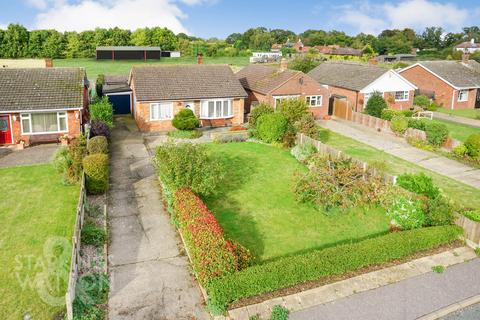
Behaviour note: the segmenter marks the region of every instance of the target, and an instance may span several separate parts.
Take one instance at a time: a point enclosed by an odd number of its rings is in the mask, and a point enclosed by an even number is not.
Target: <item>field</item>
[[[179,58],[163,58],[160,60],[149,60],[145,61],[137,60],[122,60],[118,61],[104,60],[97,61],[95,58],[63,59],[58,59],[54,60],[54,67],[81,67],[85,68],[89,79],[96,79],[97,75],[101,74],[110,75],[128,75],[132,67],[138,65],[152,65],[175,64],[193,64],[197,62],[196,57],[181,57]],[[234,70],[238,69],[249,64],[249,57],[204,57],[203,62],[206,64],[226,64],[231,65]]]
[[[383,209],[377,208],[366,210],[355,208],[343,213],[337,212],[327,215],[316,210],[310,205],[298,203],[292,190],[292,179],[295,173],[307,170],[305,166],[299,163],[288,151],[266,145],[246,142],[247,143],[209,144],[209,151],[220,156],[227,169],[228,179],[217,194],[204,200],[215,215],[223,228],[227,237],[236,240],[248,248],[259,261],[263,261],[310,250],[329,247],[342,243],[356,241],[388,232],[389,220]]]
[[[0,209],[0,245],[1,249],[0,262],[0,296],[2,300],[0,304],[0,313],[3,319],[22,319],[29,313],[31,319],[52,319],[56,313],[64,309],[66,284],[68,277],[71,249],[71,239],[73,232],[75,220],[75,213],[79,192],[79,186],[66,186],[62,184],[62,180],[50,165],[39,165],[0,169],[0,193],[2,197]]]
[[[453,115],[463,117],[475,119],[480,119],[480,109],[463,109],[453,110],[441,108],[440,108],[435,111],[439,112]]]

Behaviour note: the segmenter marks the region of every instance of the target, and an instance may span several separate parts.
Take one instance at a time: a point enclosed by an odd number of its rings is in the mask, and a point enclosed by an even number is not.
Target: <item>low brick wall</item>
[[[480,245],[480,223],[478,222],[473,221],[462,215],[458,214],[456,215],[455,224],[456,224],[464,229],[465,234],[464,235],[468,245],[472,247],[479,247]]]

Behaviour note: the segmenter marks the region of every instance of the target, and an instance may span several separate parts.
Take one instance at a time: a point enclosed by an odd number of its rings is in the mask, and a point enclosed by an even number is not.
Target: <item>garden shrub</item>
[[[475,209],[477,210],[469,210],[462,212],[463,215],[469,219],[476,222],[480,222],[480,209]]]
[[[82,227],[81,234],[81,240],[82,244],[88,245],[92,245],[96,247],[102,247],[105,242],[106,238],[106,234],[104,229],[100,228],[95,225],[91,223],[87,223]]]
[[[378,204],[384,190],[384,184],[379,177],[375,177],[364,173],[363,169],[354,163],[351,158],[345,159],[336,159],[319,154],[314,154],[309,161],[309,171],[305,173],[299,173],[295,175],[294,190],[298,202],[312,203],[318,208],[328,211],[334,208],[347,208],[367,204]]]
[[[409,118],[408,121],[408,127],[424,131],[426,130],[427,122],[427,120],[423,119],[419,119]]]
[[[476,134],[471,134],[466,140],[464,144],[467,150],[467,154],[472,158],[476,158],[480,156],[480,133],[474,133]]]
[[[407,143],[417,148],[428,151],[435,151],[435,147],[430,144],[425,140],[420,139],[413,137],[407,137],[406,139]]]
[[[293,125],[298,121],[299,121],[308,113],[309,107],[305,101],[301,99],[286,99],[279,102],[276,107],[278,113],[282,114],[292,126]]]
[[[426,109],[431,105],[431,101],[427,96],[423,95],[418,95],[414,97],[413,104],[416,106],[423,107],[421,108]]]
[[[298,161],[302,162],[306,161],[309,157],[316,153],[317,151],[316,147],[312,144],[310,143],[307,143],[303,144],[299,144],[294,147],[291,149],[291,153]]]
[[[443,195],[439,195],[434,198],[428,199],[425,212],[426,216],[426,225],[431,226],[437,226],[453,224],[454,220],[454,207],[447,197]]]
[[[194,194],[190,189],[180,189],[175,192],[174,199],[174,209],[175,217],[179,224],[180,229],[191,259],[193,268],[200,282],[205,285],[214,278],[235,272],[237,269],[237,264],[234,247],[231,243],[226,240],[221,226],[199,197]]]
[[[306,74],[312,70],[320,64],[320,63],[311,57],[307,56],[299,56],[290,61],[289,60],[288,67],[289,69],[294,70],[301,71]]]
[[[105,96],[101,98],[101,99],[94,103],[89,106],[89,111],[91,120],[100,120],[104,122],[110,128],[114,127],[113,126],[113,108],[110,102],[109,101],[107,96]]]
[[[414,111],[408,109],[406,110],[402,110],[400,113],[405,116],[405,117],[410,118],[413,116],[414,112]]]
[[[96,306],[106,303],[107,301],[109,289],[109,279],[107,274],[101,273],[92,273],[80,276],[77,282],[75,290],[75,299],[73,304],[74,314],[74,319],[90,320],[100,320],[104,318],[103,310]]]
[[[399,135],[403,135],[407,129],[408,127],[408,121],[406,117],[402,115],[397,115],[392,118],[390,125],[393,132]]]
[[[432,178],[428,176],[422,172],[415,174],[404,174],[397,177],[397,185],[407,190],[415,193],[421,195],[423,195],[431,199],[437,198],[440,194],[440,189],[434,185]]]
[[[100,194],[104,193],[108,190],[109,184],[109,165],[108,156],[105,154],[94,154],[86,156],[83,160],[83,166],[85,173],[86,179],[86,183],[87,191],[91,194]]]
[[[455,156],[459,157],[463,157],[468,154],[468,150],[464,143],[460,143],[462,144],[457,145],[452,151]]]
[[[170,131],[166,134],[170,137],[180,139],[195,139],[199,138],[204,134],[199,130],[194,130],[196,129],[192,130],[180,130]]]
[[[212,194],[224,177],[224,171],[218,159],[208,154],[205,145],[186,143],[176,143],[168,142],[158,147],[155,159],[160,179],[173,193],[178,189],[187,187],[191,189],[196,193],[204,195],[208,195]]]
[[[273,306],[271,315],[270,320],[288,320],[289,316],[289,310],[286,308],[280,305],[276,305],[274,306]]]
[[[394,220],[394,225],[398,225],[404,230],[408,230],[418,228],[420,228],[424,225],[426,218],[425,214],[422,209],[422,202],[419,200],[411,199],[407,197],[401,196],[394,200],[392,204],[387,211],[387,215]]]
[[[240,131],[241,130],[237,131],[233,131],[217,133],[213,133],[211,134],[212,140],[214,143],[220,143],[239,142],[243,142],[247,140],[248,140],[248,132],[244,130]]]
[[[426,130],[427,141],[432,145],[438,147],[442,145],[447,139],[449,134],[449,131],[446,125],[439,123],[429,122],[426,126]]]
[[[296,132],[305,134],[305,135],[315,139],[318,131],[319,126],[317,125],[313,116],[311,113],[305,113],[299,120],[294,123],[294,127]]]
[[[185,108],[183,108],[173,117],[172,124],[176,129],[181,130],[193,130],[198,127],[200,123],[199,121],[192,110]]]
[[[277,113],[267,114],[260,117],[257,121],[257,129],[258,137],[265,142],[269,143],[278,142],[282,141],[286,132],[288,128],[288,122],[286,118],[281,114]]]
[[[53,161],[53,165],[54,167],[58,173],[66,174],[68,170],[72,163],[72,160],[71,160],[69,151],[67,147],[62,147],[55,151]]]
[[[440,108],[441,108],[440,104],[439,106],[435,101],[433,102],[428,106],[427,106],[426,110],[429,111],[435,111]]]
[[[432,249],[451,242],[455,241],[462,232],[462,229],[456,226],[442,226],[425,228],[392,233],[358,242],[336,246],[321,250],[314,250],[297,255],[282,257],[262,264],[258,264],[230,275],[214,279],[207,287],[209,299],[209,305],[214,306],[220,310],[225,310],[230,303],[241,299],[285,288],[309,281],[318,280],[325,277],[343,274],[373,265],[390,262],[407,257],[417,252]]]
[[[245,268],[249,267],[253,264],[254,260],[254,258],[250,251],[245,247],[236,241],[230,240],[227,241],[230,243],[233,248],[234,253],[236,261],[236,270],[241,270]]]
[[[110,138],[110,129],[107,124],[100,120],[91,120],[90,123],[90,138],[97,136],[105,136],[107,139]]]
[[[377,92],[374,92],[370,97],[367,102],[367,104],[365,108],[365,112],[370,115],[379,118],[381,117],[382,110],[388,108],[387,104],[381,94]]]
[[[99,97],[103,97],[103,86],[105,81],[105,77],[103,74],[99,74],[95,83],[96,87],[96,95]]]
[[[83,160],[87,153],[87,146],[86,148],[87,143],[85,138],[82,134],[80,137],[72,141],[68,147],[68,151],[71,159],[71,164],[69,168],[67,173],[68,179],[72,182],[77,182],[81,180],[83,172]]]
[[[393,117],[399,114],[400,113],[396,110],[392,109],[382,109],[381,112],[381,119],[388,120],[386,121],[391,121]]]
[[[274,113],[274,109],[269,105],[264,103],[262,103],[252,108],[249,119],[249,128],[251,129],[255,129],[257,124],[257,120],[262,116],[266,114],[270,114]]]
[[[94,137],[89,139],[87,143],[87,150],[89,154],[95,154],[99,153],[104,154],[108,154],[108,142],[106,137],[104,136],[96,136]]]

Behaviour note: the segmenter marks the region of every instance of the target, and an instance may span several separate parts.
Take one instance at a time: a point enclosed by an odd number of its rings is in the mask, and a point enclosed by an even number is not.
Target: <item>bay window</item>
[[[170,102],[164,102],[160,103],[151,103],[150,106],[150,119],[151,121],[162,120],[169,120],[173,118],[173,104]]]
[[[57,133],[68,132],[67,112],[52,112],[50,113],[24,113],[20,115],[21,121],[22,134],[32,134],[53,133]]]
[[[395,93],[395,101],[408,101],[409,99],[409,92],[407,91],[398,91],[396,92]]]
[[[322,106],[323,95],[319,95],[317,96],[306,96],[305,100],[308,105],[312,107],[321,106]]]
[[[297,99],[301,96],[297,95],[286,95],[282,96],[273,96],[275,104],[274,103],[274,108],[276,108],[279,103],[284,100],[290,100]]]
[[[233,116],[233,101],[229,99],[216,99],[214,100],[203,100],[201,103],[201,119],[205,119],[228,118]]]

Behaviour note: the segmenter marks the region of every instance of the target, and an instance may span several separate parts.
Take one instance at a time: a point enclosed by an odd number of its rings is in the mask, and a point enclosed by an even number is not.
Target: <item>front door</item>
[[[0,115],[0,145],[7,144],[11,144],[12,142],[12,137],[10,125],[9,116],[7,115]]]
[[[475,108],[480,108],[480,89],[477,89],[476,97]]]

